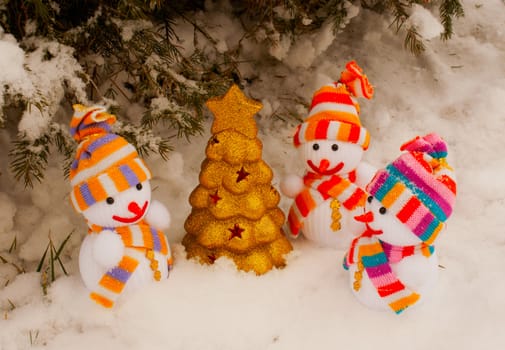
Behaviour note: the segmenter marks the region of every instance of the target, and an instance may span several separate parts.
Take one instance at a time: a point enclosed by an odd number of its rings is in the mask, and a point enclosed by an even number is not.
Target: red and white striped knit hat
[[[359,118],[360,108],[355,98],[358,97],[372,98],[374,91],[373,87],[363,73],[362,70],[355,61],[351,61],[346,64],[346,68],[341,74],[340,81],[324,86],[314,93],[309,113],[304,123],[300,124],[295,132],[294,141],[295,147],[299,147],[302,143],[318,140],[337,140],[349,142],[357,144],[366,150],[369,144],[370,136],[367,130],[362,126]]]
[[[116,120],[116,116],[106,113],[105,107],[97,106],[88,107],[81,105],[74,105],[74,114],[70,124],[70,131],[73,137],[79,144],[77,148],[76,155],[70,169],[70,178],[72,189],[70,197],[74,208],[80,213],[92,205],[125,190],[135,186],[139,183],[151,178],[151,173],[139,156],[135,148],[123,138],[111,132],[111,126]]]

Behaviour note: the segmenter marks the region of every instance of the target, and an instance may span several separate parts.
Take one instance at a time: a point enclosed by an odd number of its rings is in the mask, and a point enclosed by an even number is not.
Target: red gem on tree
[[[246,231],[237,224],[235,224],[233,228],[228,229],[231,233],[230,240],[236,237],[241,238],[242,238],[242,232]]]
[[[210,194],[209,196],[213,204],[215,205],[219,202],[218,201],[222,199],[222,198],[218,196],[218,191],[216,190],[217,191],[213,194]]]
[[[245,179],[246,179],[247,176],[251,174],[246,171],[245,170],[243,166],[242,166],[240,170],[236,172],[238,175],[236,182],[238,183],[239,182]]]
[[[214,145],[219,143],[219,141],[217,137],[213,137],[210,141],[211,144]]]
[[[208,257],[210,261],[211,264],[213,264],[217,258],[214,254],[210,254],[209,256],[208,254]]]

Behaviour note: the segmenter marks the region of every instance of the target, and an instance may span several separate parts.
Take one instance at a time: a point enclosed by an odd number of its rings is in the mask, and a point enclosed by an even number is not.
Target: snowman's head
[[[293,140],[295,147],[300,147],[305,164],[308,170],[322,175],[345,174],[355,169],[361,160],[364,152],[368,148],[370,140],[369,132],[362,126],[359,118],[360,108],[355,98],[357,85],[350,89],[350,83],[355,81],[366,82],[362,87],[366,90],[364,97],[371,98],[373,94],[373,89],[356,65],[348,64],[345,76],[347,83],[339,82],[326,85],[314,93],[309,113],[305,121],[297,127]]]
[[[70,178],[72,189],[70,197],[73,205],[76,210],[84,215],[90,224],[108,227],[122,226],[138,222],[144,217],[150,202],[151,192],[149,182],[151,178],[151,173],[133,146],[123,138],[111,132],[110,126],[114,123],[115,117],[107,113],[103,107],[86,107],[76,104],[74,115],[71,122],[71,132],[75,140],[79,142],[74,160],[70,170]]]
[[[145,217],[151,201],[151,189],[149,180],[145,180],[132,187],[113,196],[110,196],[103,200],[94,204],[82,212],[83,215],[89,223],[100,226],[109,228],[128,225],[137,223]]]
[[[361,146],[349,142],[341,141],[315,140],[303,144],[300,148],[301,156],[308,171],[323,175],[346,174],[354,170],[361,161],[364,151]]]
[[[356,217],[355,219],[366,224],[368,231],[374,234],[380,240],[396,246],[409,246],[419,244],[423,242],[418,236],[414,235],[409,227],[400,221],[396,215],[390,211],[378,200],[372,196],[368,196],[365,214]]]
[[[429,134],[422,138],[418,137],[408,142],[401,147],[405,152],[383,169],[379,170],[366,188],[370,195],[368,206],[370,214],[365,221],[370,228],[381,232],[380,239],[395,245],[410,245],[423,242],[429,245],[433,243],[444,226],[444,223],[451,214],[455,203],[456,189],[452,168],[446,163],[447,149],[445,142],[437,134]]]

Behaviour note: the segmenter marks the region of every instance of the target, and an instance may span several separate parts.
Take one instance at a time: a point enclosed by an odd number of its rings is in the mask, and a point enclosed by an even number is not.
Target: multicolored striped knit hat
[[[79,144],[77,148],[76,155],[70,170],[70,179],[72,187],[71,200],[74,207],[79,213],[96,203],[134,186],[139,183],[151,178],[151,174],[142,159],[140,159],[136,149],[123,138],[111,132],[111,126],[116,120],[115,116],[107,113],[105,108],[98,106],[87,107],[82,105],[74,105],[74,114],[70,124],[70,133]]]
[[[346,68],[341,74],[340,81],[324,86],[314,93],[310,110],[305,122],[299,125],[295,133],[294,140],[295,147],[299,147],[303,143],[318,140],[337,140],[355,143],[359,145],[366,150],[369,144],[370,136],[367,130],[361,126],[359,116],[360,110],[359,105],[354,98],[359,97],[364,97],[368,99],[372,98],[374,90],[367,78],[355,61],[351,61],[346,64]]]
[[[437,134],[433,133],[422,137],[417,137],[401,146],[401,150],[406,152],[386,167],[378,171],[366,189],[370,194],[380,201],[389,212],[394,213],[399,220],[410,228],[412,232],[428,245],[432,244],[443,227],[443,224],[451,214],[455,203],[456,193],[456,183],[453,177],[453,169],[446,163],[447,149],[446,143]]]

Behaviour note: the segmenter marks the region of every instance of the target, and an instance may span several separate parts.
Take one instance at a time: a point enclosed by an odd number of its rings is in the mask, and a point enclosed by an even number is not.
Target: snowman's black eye
[[[107,204],[112,205],[114,203],[114,199],[111,197],[110,197],[106,198],[106,200]]]
[[[381,207],[379,210],[379,213],[383,215],[385,214],[387,210],[386,209],[385,207]]]
[[[315,143],[315,145],[314,143],[312,147],[313,149],[314,150],[316,151],[319,150],[319,146],[320,148],[319,144]]]
[[[373,196],[369,196],[367,199],[368,203],[372,203],[373,199]]]
[[[333,151],[337,151],[339,148],[338,144],[333,144],[331,148]]]
[[[142,187],[143,188],[141,183],[139,183],[136,185],[136,189],[140,191],[141,189],[142,191]]]

